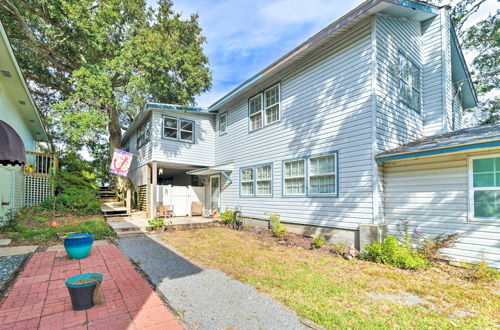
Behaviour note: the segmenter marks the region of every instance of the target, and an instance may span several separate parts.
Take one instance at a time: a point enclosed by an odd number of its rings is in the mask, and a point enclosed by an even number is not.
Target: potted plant
[[[68,256],[71,259],[80,259],[84,258],[88,256],[91,250],[94,239],[93,234],[87,233],[79,233],[75,234],[67,235],[64,241],[64,246]]]

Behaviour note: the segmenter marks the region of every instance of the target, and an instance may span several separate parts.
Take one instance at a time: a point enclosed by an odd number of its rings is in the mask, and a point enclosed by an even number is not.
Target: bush
[[[321,237],[317,237],[313,239],[311,243],[311,249],[316,249],[320,248],[326,244],[325,240]]]
[[[444,248],[448,248],[453,247],[458,238],[459,234],[455,233],[453,234],[440,234],[436,236],[432,237],[428,237],[423,240],[419,245],[418,251],[423,255],[429,260],[433,260],[437,259],[441,257],[439,251]]]
[[[219,218],[223,223],[227,225],[231,225],[232,224],[234,220],[234,216],[236,212],[236,210],[232,210],[226,209],[227,210],[219,214]]]
[[[466,266],[467,271],[465,275],[465,278],[470,281],[477,282],[479,281],[496,280],[500,279],[500,271],[497,270],[488,266],[487,262],[484,260],[479,263]]]
[[[147,229],[150,231],[153,231],[162,228],[164,225],[164,218],[160,217],[156,217],[154,218],[149,220],[148,223],[149,225]]]
[[[283,239],[287,228],[285,225],[281,224],[280,219],[280,215],[278,214],[269,213],[269,220],[271,224],[271,229],[273,236],[279,239]]]
[[[416,251],[410,248],[409,244],[405,244],[399,243],[395,236],[387,234],[382,243],[374,243],[365,247],[365,249],[368,253],[367,258],[373,261],[380,263],[389,264],[402,269],[412,269],[417,270],[426,268],[430,265],[427,259]]]
[[[100,213],[100,201],[96,191],[87,188],[75,187],[69,187],[65,189],[56,196],[46,199],[40,206],[45,210],[51,210],[55,209],[55,211],[73,213],[79,215],[91,215]]]
[[[339,243],[338,243],[331,245],[331,252],[339,255],[343,255],[347,253],[349,250],[349,246],[346,244],[341,242]]]

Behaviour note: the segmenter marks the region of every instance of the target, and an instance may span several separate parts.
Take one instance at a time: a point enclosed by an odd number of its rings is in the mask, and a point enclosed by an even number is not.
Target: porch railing
[[[25,175],[45,177],[50,177],[54,175],[58,167],[58,158],[51,154],[46,153],[30,152],[26,152],[26,163],[24,166],[24,171]]]

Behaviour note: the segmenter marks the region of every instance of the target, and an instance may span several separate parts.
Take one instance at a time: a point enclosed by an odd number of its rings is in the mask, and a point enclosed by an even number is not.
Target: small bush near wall
[[[219,218],[221,221],[222,222],[227,225],[231,225],[233,221],[236,210],[225,209],[227,210],[219,214]]]
[[[281,240],[284,238],[287,227],[280,222],[280,215],[278,214],[268,212],[269,218],[269,222],[271,225],[271,230],[273,234],[273,236]]]
[[[326,244],[325,240],[321,237],[317,237],[313,239],[311,243],[311,247],[312,249],[316,249],[320,248]]]
[[[462,265],[468,270],[465,274],[465,278],[470,281],[474,282],[485,281],[496,280],[500,280],[500,271],[495,269],[488,266],[487,262],[484,260],[479,263],[473,264],[468,264]]]
[[[374,243],[365,247],[367,254],[365,257],[370,260],[380,263],[389,264],[402,269],[411,269],[418,270],[428,268],[430,265],[429,261],[422,255],[410,247],[409,244],[403,244],[399,242],[396,237],[388,234],[387,233],[385,239],[380,243]]]

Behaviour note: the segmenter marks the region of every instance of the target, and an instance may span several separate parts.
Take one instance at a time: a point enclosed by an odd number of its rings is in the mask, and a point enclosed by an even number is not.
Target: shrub
[[[271,229],[273,236],[279,239],[283,239],[287,228],[285,225],[281,224],[280,219],[280,215],[278,214],[269,213],[269,220],[271,224]]]
[[[448,248],[453,247],[458,238],[459,234],[455,233],[453,234],[440,234],[436,236],[432,237],[428,237],[423,240],[419,245],[418,251],[423,255],[429,260],[433,260],[437,259],[441,257],[439,251],[444,248]]]
[[[232,224],[234,220],[234,216],[236,212],[236,210],[232,210],[226,209],[227,210],[219,214],[219,219],[225,224],[230,225]]]
[[[149,225],[147,229],[150,231],[156,230],[163,227],[164,225],[164,218],[159,217],[155,217],[155,218],[149,220],[148,223]]]
[[[374,243],[365,247],[365,249],[368,253],[367,258],[379,263],[389,264],[402,269],[412,269],[417,270],[426,268],[430,265],[427,259],[409,246],[409,244],[401,244],[393,235],[386,234],[385,239],[380,243]]]
[[[331,252],[339,255],[343,255],[349,251],[349,247],[345,243],[341,242],[339,243],[333,244],[331,247]]]
[[[313,239],[311,243],[311,247],[312,249],[316,249],[320,248],[326,244],[325,240],[321,237],[317,237]]]
[[[477,282],[479,281],[496,280],[500,279],[500,271],[497,270],[488,266],[487,262],[483,259],[480,263],[472,264],[466,266],[467,271],[465,275],[465,278],[470,281]]]
[[[41,207],[46,210],[50,210],[54,209],[59,212],[67,212],[79,215],[91,215],[100,213],[100,201],[96,191],[87,188],[75,187],[69,187],[55,196],[47,199],[41,204]]]

